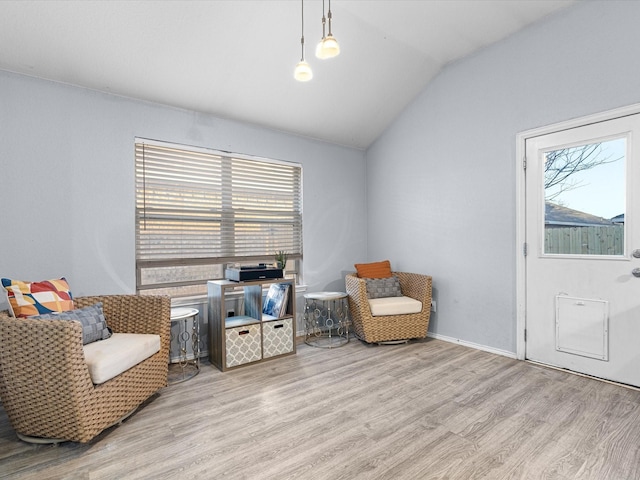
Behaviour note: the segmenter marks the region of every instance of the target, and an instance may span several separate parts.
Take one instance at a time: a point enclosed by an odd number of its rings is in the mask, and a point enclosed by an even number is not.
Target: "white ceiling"
[[[296,0],[247,0],[45,1],[0,0],[0,69],[12,71],[233,119],[359,148],[367,148],[447,63],[452,62],[511,34],[549,14],[569,5],[575,0],[334,0],[331,4],[334,34],[343,52],[335,59],[321,60],[314,57],[315,46],[321,37],[322,0],[304,1],[306,57],[314,72],[313,80],[304,84],[293,80],[293,69],[300,58],[301,4]]]

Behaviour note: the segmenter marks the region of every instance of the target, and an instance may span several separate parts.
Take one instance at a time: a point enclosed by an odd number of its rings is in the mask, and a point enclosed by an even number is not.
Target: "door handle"
[[[632,252],[632,256],[635,258],[640,258],[640,249],[636,249]]]
[[[640,268],[634,268],[631,273],[636,277],[640,277]]]

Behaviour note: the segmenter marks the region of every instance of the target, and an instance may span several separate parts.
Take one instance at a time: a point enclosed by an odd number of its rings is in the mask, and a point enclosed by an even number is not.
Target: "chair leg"
[[[403,339],[401,340],[394,340],[377,342],[378,344],[383,345],[393,345],[404,344],[409,343],[410,339]]]
[[[60,443],[67,441],[68,440],[51,438],[35,437],[21,434],[16,432],[17,437],[21,440],[27,443],[38,444],[53,444],[51,445],[56,446]]]
[[[355,331],[351,333],[359,340],[369,345],[396,345],[409,343],[412,340],[410,339],[390,340],[386,341],[372,342],[367,342],[367,340],[361,337]]]

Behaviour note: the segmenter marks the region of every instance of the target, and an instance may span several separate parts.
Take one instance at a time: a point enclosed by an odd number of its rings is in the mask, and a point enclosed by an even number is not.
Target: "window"
[[[197,148],[167,144],[149,140],[135,139],[136,190],[136,258],[137,288],[140,293],[161,293],[175,296],[205,294],[207,280],[224,277],[224,268],[229,264],[273,263],[275,251],[282,250],[288,251],[287,277],[296,277],[302,255],[302,165]]]
[[[626,161],[627,139],[623,137],[592,143],[585,143],[545,152],[544,175],[545,210],[544,225],[544,254],[581,255],[603,255],[624,256],[626,185]]]

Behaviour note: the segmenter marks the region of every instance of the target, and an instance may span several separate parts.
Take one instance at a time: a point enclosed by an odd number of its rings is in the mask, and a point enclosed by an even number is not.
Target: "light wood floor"
[[[164,389],[128,420],[85,445],[66,443],[56,447],[27,445],[17,439],[0,407],[0,478],[23,479],[377,479],[578,479],[623,480],[640,479],[640,392],[436,340],[430,339],[401,346],[368,346],[356,340],[339,349],[327,350],[300,345],[296,355],[224,373],[206,363],[196,378]]]

